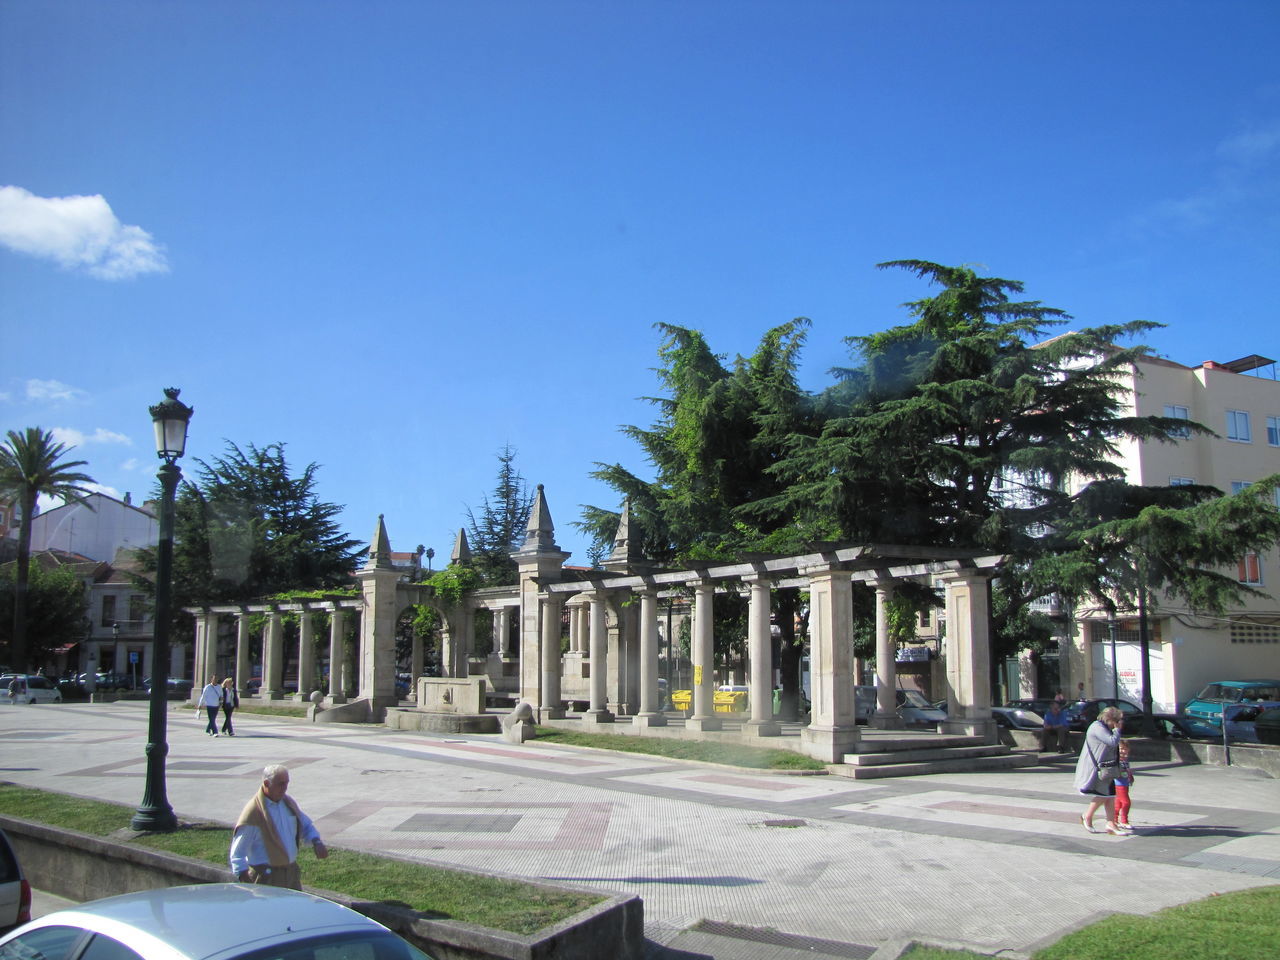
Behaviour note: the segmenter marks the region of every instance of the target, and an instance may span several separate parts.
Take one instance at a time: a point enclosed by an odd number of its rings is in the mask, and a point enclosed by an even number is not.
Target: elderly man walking
[[[303,843],[310,843],[318,859],[327,858],[328,851],[311,820],[287,794],[290,778],[286,766],[275,764],[264,768],[261,788],[243,809],[234,829],[229,856],[232,873],[239,881],[301,890],[300,870],[296,862],[297,852]]]

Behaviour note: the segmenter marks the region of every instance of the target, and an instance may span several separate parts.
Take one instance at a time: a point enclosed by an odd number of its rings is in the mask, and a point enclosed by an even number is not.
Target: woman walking
[[[1080,818],[1082,825],[1091,833],[1099,832],[1093,827],[1093,818],[1099,807],[1105,807],[1106,825],[1105,832],[1116,835],[1125,835],[1117,825],[1115,817],[1115,779],[1119,772],[1119,747],[1123,715],[1118,708],[1108,707],[1100,712],[1096,721],[1089,726],[1078,761],[1074,784],[1078,792],[1091,798],[1087,811]]]
[[[202,691],[198,704],[207,711],[208,721],[205,730],[206,734],[216,737],[218,733],[217,717],[221,701],[221,690],[216,677],[210,677]]]
[[[232,724],[232,714],[239,705],[238,693],[235,687],[232,677],[226,677],[221,686],[221,704],[224,715],[224,719],[221,729],[223,734],[230,736],[235,736]]]

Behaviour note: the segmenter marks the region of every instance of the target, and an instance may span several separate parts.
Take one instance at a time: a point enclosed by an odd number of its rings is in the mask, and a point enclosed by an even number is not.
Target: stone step
[[[982,745],[903,750],[875,753],[867,753],[845,754],[843,763],[858,766],[872,766],[954,759],[960,759],[1007,755],[1011,750],[1004,744]]]
[[[930,734],[898,737],[888,736],[868,736],[864,734],[855,747],[855,753],[875,753],[985,745],[985,739],[980,735]]]
[[[1005,755],[912,763],[899,763],[871,766],[858,766],[850,764],[832,764],[827,769],[831,774],[859,780],[950,773],[962,773],[1006,770],[1035,765],[1038,761],[1034,755],[1018,754]]]

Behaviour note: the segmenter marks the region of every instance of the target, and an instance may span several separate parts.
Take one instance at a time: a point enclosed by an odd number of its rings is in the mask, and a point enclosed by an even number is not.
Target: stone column
[[[580,604],[569,605],[569,653],[581,653],[582,615],[582,609]]]
[[[425,658],[423,638],[415,632],[411,640],[410,681],[410,697],[414,696],[416,692],[416,680],[423,674]]]
[[[248,613],[241,612],[236,615],[236,629],[237,633],[235,663],[235,688],[242,697],[246,694],[246,685],[250,677],[251,669],[250,646],[251,639]]]
[[[879,579],[872,582],[875,594],[876,660],[877,690],[877,706],[870,725],[882,729],[901,729],[904,725],[897,713],[896,694],[896,646],[890,632],[888,605],[893,596],[894,588],[892,579]]]
[[[509,655],[510,615],[508,607],[503,606],[491,611],[492,617],[492,654],[501,660]]]
[[[605,603],[606,593],[598,589],[590,594],[589,642],[590,646],[590,707],[581,720],[585,723],[613,723],[614,715],[607,709],[608,649],[608,640]]]
[[[202,613],[204,646],[203,653],[203,682],[207,683],[209,678],[215,675],[217,670],[218,626],[218,614],[210,612]],[[121,650],[116,649],[117,665],[121,662]],[[117,666],[117,672],[121,672]]]
[[[343,681],[345,666],[345,649],[346,611],[335,605],[330,614],[329,665],[329,678],[328,699],[329,705],[347,703]]]
[[[263,675],[259,696],[268,699],[283,699],[283,665],[284,655],[281,617],[278,610],[272,610],[267,615],[267,623],[264,636]]]
[[[749,697],[751,717],[744,728],[746,733],[762,737],[778,736],[781,728],[773,718],[772,701],[772,650],[770,625],[771,595],[771,583],[762,576],[744,577],[750,588],[748,623],[748,652],[750,663]]]
[[[966,571],[945,576],[947,621],[946,656],[948,679],[948,720],[942,725],[944,732],[983,737],[986,743],[996,743],[997,731],[991,712],[990,647],[989,636],[989,583],[987,577],[975,572]]]
[[[308,703],[310,694],[316,687],[315,672],[315,648],[314,625],[310,609],[303,609],[299,614],[299,625],[298,692],[295,698],[304,703]]]
[[[196,614],[194,618],[193,668],[191,702],[198,703],[202,687],[208,681],[203,674],[205,641],[207,626],[204,614]],[[93,675],[101,665],[101,644],[96,642],[91,645],[85,672],[90,675],[88,683],[93,684]]]
[[[561,631],[563,604],[563,595],[547,594],[540,605],[541,629],[542,675],[541,683],[543,695],[542,711],[544,719],[562,719],[565,715],[561,689]]]
[[[640,602],[639,621],[640,659],[639,667],[640,679],[640,699],[639,710],[632,722],[635,727],[655,727],[667,725],[667,719],[661,708],[658,683],[659,659],[657,593],[651,586],[638,591]]]
[[[811,611],[810,615],[811,723],[800,733],[805,753],[827,763],[841,763],[845,754],[855,752],[860,736],[856,723],[855,694],[852,679],[852,597],[850,576],[836,563],[824,563],[800,572],[809,577]]]
[[[691,655],[694,673],[692,687],[692,714],[686,722],[686,730],[713,731],[722,729],[722,719],[714,714],[714,652],[713,613],[714,584],[709,581],[700,580],[695,583],[695,593],[692,632]]]

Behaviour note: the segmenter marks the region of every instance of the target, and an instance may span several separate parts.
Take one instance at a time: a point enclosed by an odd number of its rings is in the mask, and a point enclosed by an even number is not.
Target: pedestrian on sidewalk
[[[1089,808],[1080,818],[1082,825],[1091,833],[1099,832],[1093,826],[1094,815],[1100,807],[1105,807],[1106,833],[1123,835],[1115,821],[1115,778],[1119,770],[1119,747],[1123,715],[1117,707],[1107,707],[1102,710],[1086,732],[1084,745],[1079,756],[1074,781],[1075,789],[1083,795],[1091,797]]]
[[[1118,750],[1119,771],[1115,779],[1116,795],[1116,820],[1118,828],[1125,832],[1133,832],[1129,820],[1129,814],[1131,806],[1130,791],[1134,778],[1134,774],[1129,762],[1130,749],[1128,741],[1121,740]]]
[[[232,677],[226,677],[221,686],[221,704],[224,715],[224,720],[221,728],[223,735],[234,736],[232,721],[232,714],[239,705],[239,697]]]
[[[1043,726],[1041,736],[1041,751],[1049,752],[1051,742],[1057,743],[1057,753],[1066,753],[1068,749],[1068,720],[1059,703],[1055,700],[1050,703],[1043,718]]]
[[[229,861],[233,875],[238,881],[301,890],[300,868],[296,862],[297,852],[303,843],[311,843],[317,859],[327,858],[328,851],[312,821],[287,794],[290,778],[286,766],[274,764],[264,768],[261,788],[245,806],[235,826],[229,853]]]
[[[208,715],[208,722],[205,729],[206,734],[216,737],[218,733],[217,717],[222,702],[221,691],[216,676],[209,679],[202,691],[199,702],[199,706],[204,708]]]

